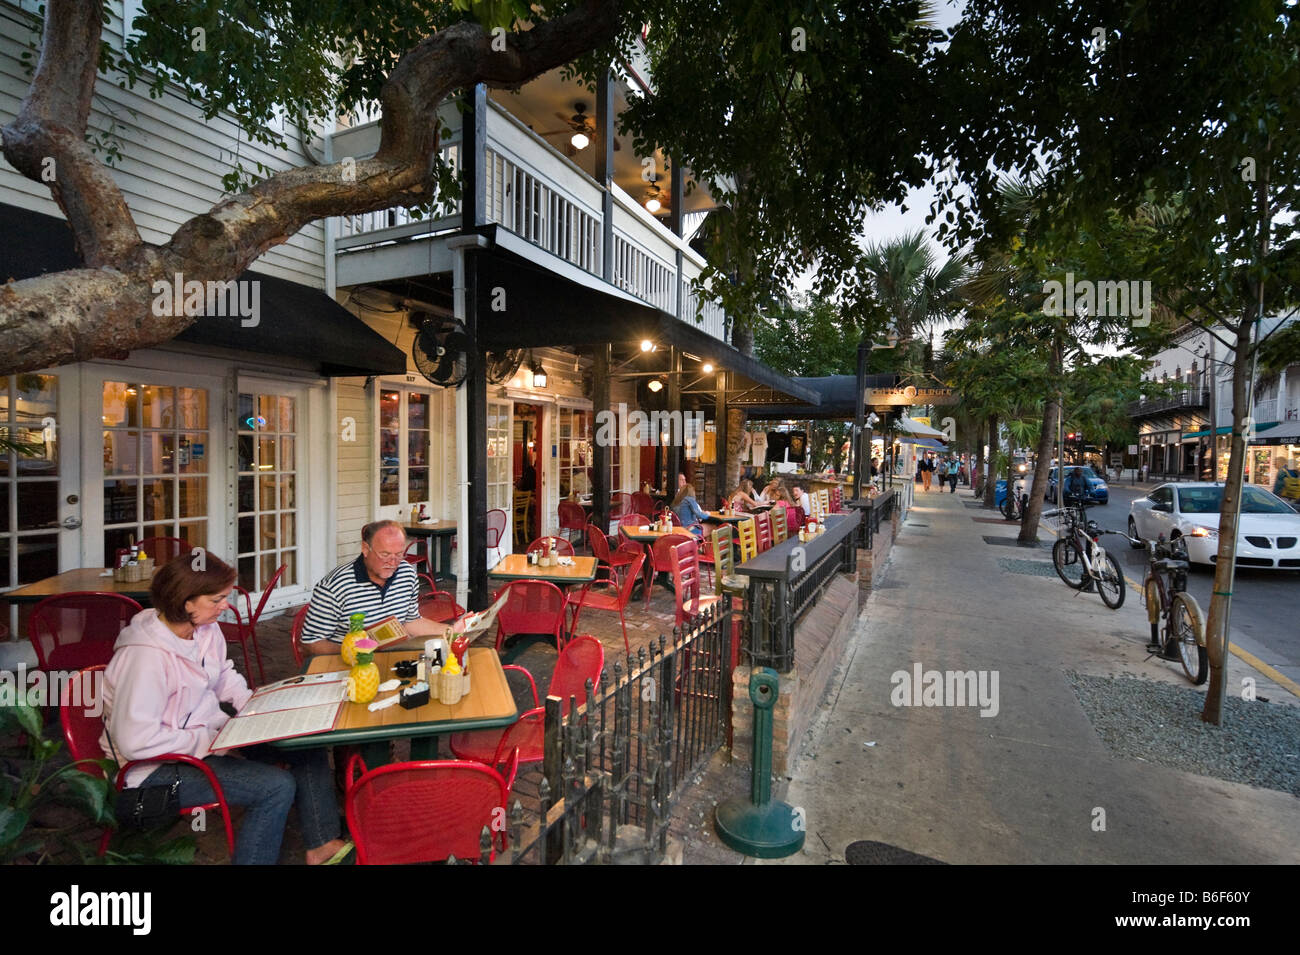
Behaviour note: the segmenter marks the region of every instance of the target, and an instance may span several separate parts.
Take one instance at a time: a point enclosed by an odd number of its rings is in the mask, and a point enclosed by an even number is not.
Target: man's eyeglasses
[[[371,551],[382,563],[399,562],[404,558],[404,552],[400,553],[394,553]]]

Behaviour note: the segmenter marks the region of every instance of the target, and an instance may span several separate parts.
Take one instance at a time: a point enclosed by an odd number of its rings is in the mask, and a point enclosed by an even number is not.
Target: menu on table
[[[212,744],[214,752],[331,730],[334,726],[343,703],[347,696],[346,672],[305,675],[286,679],[262,688],[255,692],[235,716],[228,721]]]

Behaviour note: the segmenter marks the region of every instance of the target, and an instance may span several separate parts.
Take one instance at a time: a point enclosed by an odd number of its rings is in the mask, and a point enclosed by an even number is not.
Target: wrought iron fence
[[[603,672],[598,685],[587,684],[588,703],[580,706],[572,699],[567,714],[559,697],[548,697],[545,704],[545,757],[535,821],[517,801],[509,815],[509,848],[497,861],[510,864],[658,862],[666,851],[671,806],[692,773],[705,764],[724,741],[730,717],[731,672],[735,664],[731,635],[732,611],[720,603],[666,637]]]
[[[864,500],[860,503],[854,501],[850,505],[862,511],[863,517],[859,530],[858,546],[868,550],[872,549],[875,535],[879,530],[881,522],[891,518],[898,505],[899,492],[892,489],[875,498]]]

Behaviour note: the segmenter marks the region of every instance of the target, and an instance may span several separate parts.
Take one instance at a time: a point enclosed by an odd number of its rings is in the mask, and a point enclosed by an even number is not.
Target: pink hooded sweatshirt
[[[119,636],[105,674],[104,703],[106,733],[99,740],[105,755],[115,755],[120,763],[171,753],[204,758],[210,754],[213,740],[229,718],[219,705],[224,700],[241,709],[252,693],[227,656],[225,640],[217,623],[205,625],[194,630],[192,648],[198,652],[195,661],[183,655],[190,641],[181,641],[158,617],[157,609],[148,609],[137,614]],[[128,771],[125,786],[139,786],[160,764],[137,766]]]

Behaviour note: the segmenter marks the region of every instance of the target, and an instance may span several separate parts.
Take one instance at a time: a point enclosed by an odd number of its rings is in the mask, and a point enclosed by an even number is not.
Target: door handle
[[[69,530],[74,530],[79,529],[82,525],[81,521],[78,517],[70,516],[61,521],[61,525],[53,525],[56,526],[60,526],[64,529]]]

